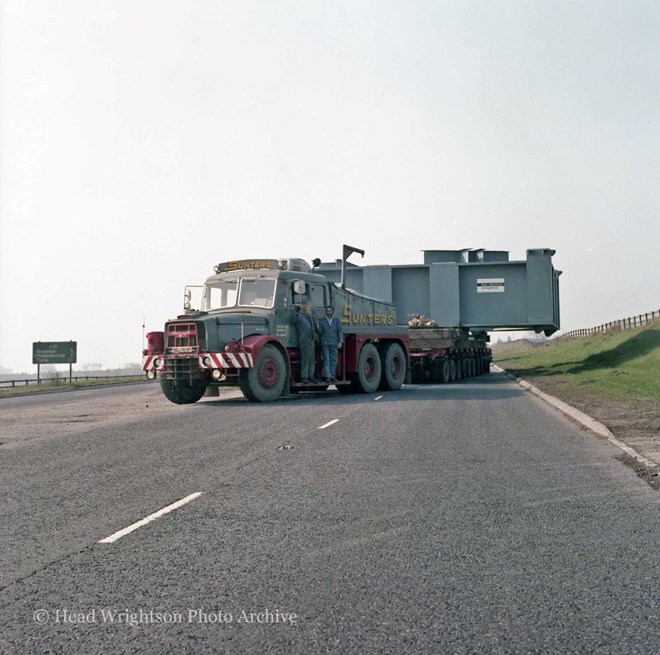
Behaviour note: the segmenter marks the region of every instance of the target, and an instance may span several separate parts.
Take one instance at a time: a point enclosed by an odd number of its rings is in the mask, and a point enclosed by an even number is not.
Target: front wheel
[[[254,367],[240,370],[239,379],[239,386],[246,399],[252,402],[272,402],[281,396],[287,384],[287,369],[284,357],[280,350],[272,344],[267,344],[261,350],[256,360]]]
[[[185,381],[179,380],[161,379],[160,383],[164,396],[171,402],[177,404],[191,404],[196,402],[202,398],[207,388],[207,384],[202,380],[194,380],[190,383]]]

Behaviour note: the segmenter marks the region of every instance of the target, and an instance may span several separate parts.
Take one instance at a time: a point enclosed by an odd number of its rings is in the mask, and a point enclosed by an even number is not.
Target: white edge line
[[[335,419],[319,427],[318,429],[324,429],[338,422],[339,420],[340,419]]]
[[[175,502],[135,523],[97,542],[98,543],[112,543],[124,536],[145,525],[162,516],[175,510],[202,495],[203,492],[196,492],[180,500]]]
[[[376,396],[378,397],[374,398],[375,401],[379,400],[383,398],[382,394],[381,396]]]

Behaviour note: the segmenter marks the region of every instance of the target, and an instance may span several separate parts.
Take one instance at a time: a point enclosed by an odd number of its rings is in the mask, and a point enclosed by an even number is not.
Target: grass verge
[[[625,401],[645,399],[660,400],[660,324],[656,323],[646,327],[625,331],[611,332],[573,340],[555,340],[536,346],[526,340],[494,345],[493,350],[495,363],[520,377],[538,382],[537,386],[570,402],[570,398]]]

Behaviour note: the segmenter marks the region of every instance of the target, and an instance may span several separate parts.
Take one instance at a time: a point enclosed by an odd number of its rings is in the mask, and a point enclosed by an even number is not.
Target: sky
[[[111,369],[140,361],[144,330],[161,330],[164,322],[181,312],[184,285],[202,283],[217,262],[246,257],[337,260],[344,242],[366,250],[362,264],[422,263],[422,250],[480,248],[510,251],[512,261],[524,259],[527,248],[552,248],[560,279],[562,330],[569,331],[660,308],[660,3],[631,0],[381,1],[114,0],[0,0],[0,369],[32,372],[32,341],[78,341],[78,368],[94,362]]]

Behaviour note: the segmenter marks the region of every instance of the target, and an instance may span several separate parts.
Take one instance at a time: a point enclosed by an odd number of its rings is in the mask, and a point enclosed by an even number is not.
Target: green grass
[[[494,362],[515,375],[532,380],[541,388],[550,392],[561,390],[561,397],[574,397],[581,400],[592,398],[618,400],[646,398],[660,400],[660,324],[656,322],[645,327],[632,330],[611,332],[573,340],[553,340],[537,347],[525,340],[493,345]]]
[[[37,393],[47,391],[52,391],[72,389],[112,384],[122,384],[130,382],[139,382],[146,381],[146,377],[142,379],[134,377],[108,377],[108,378],[89,380],[76,380],[70,385],[67,378],[55,382],[49,381],[44,381],[39,384],[20,385],[15,387],[0,387],[0,396],[30,393]]]

